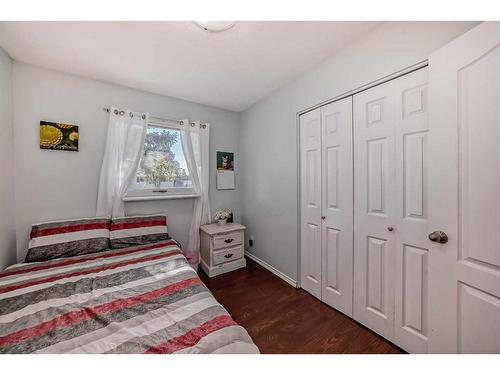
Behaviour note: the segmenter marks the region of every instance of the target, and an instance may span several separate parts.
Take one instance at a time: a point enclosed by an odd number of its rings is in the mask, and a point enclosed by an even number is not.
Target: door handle
[[[321,219],[324,220],[326,219],[326,216],[321,216]]]
[[[428,237],[431,241],[436,242],[442,244],[444,244],[448,242],[448,237],[446,233],[442,231],[438,230],[429,234]]]

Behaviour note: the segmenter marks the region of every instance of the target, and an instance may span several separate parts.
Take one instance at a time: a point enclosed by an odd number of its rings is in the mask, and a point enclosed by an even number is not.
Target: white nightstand
[[[246,227],[237,223],[229,223],[222,225],[215,223],[200,226],[200,235],[201,267],[209,277],[211,277],[234,270],[241,268],[246,266],[246,261],[244,257],[244,230]]]

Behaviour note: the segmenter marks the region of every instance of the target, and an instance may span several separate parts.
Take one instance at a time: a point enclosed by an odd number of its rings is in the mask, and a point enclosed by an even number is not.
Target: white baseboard
[[[275,268],[259,258],[253,254],[246,251],[245,252],[245,256],[254,261],[274,274],[289,284],[296,288],[298,287],[297,284],[296,280],[294,280],[280,271]]]

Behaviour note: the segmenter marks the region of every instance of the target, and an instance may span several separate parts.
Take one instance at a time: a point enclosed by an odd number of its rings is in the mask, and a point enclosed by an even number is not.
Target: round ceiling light
[[[235,25],[236,21],[191,21],[195,24],[201,28],[207,31],[212,32],[220,32],[225,31],[231,28]]]

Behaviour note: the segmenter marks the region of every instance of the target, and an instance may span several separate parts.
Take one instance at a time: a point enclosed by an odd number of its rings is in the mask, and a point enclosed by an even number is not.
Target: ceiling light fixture
[[[236,23],[235,21],[192,21],[194,24],[203,29],[206,31],[213,32],[222,32],[227,30],[233,27]]]

